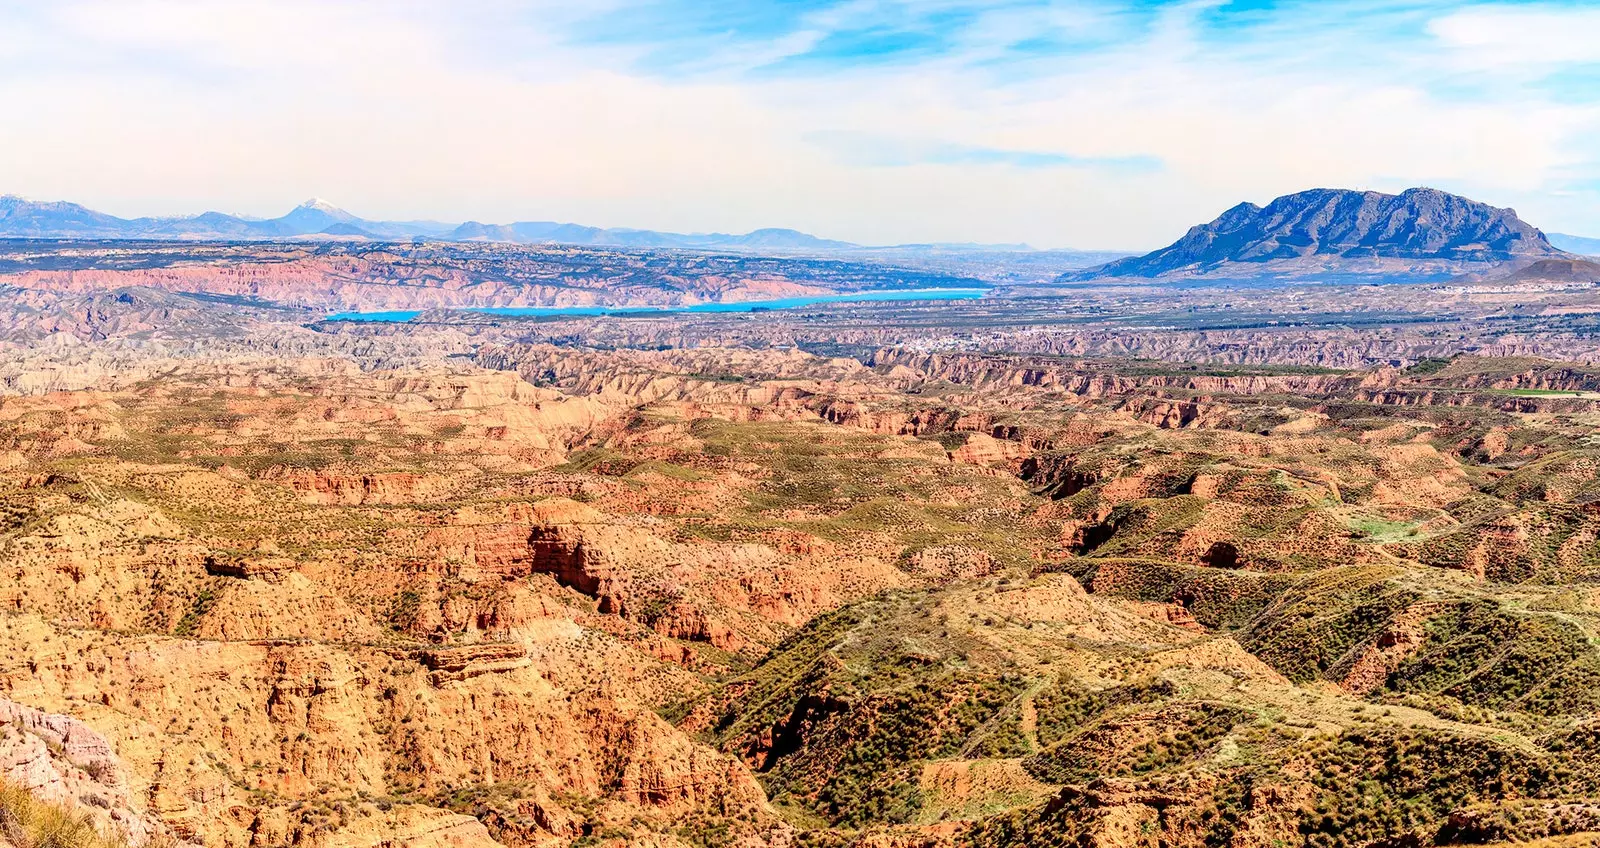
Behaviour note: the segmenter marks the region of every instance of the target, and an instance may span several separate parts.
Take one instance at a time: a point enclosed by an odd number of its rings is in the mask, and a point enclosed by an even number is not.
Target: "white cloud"
[[[1466,8],[1435,19],[1428,24],[1428,31],[1446,45],[1457,51],[1461,62],[1480,68],[1497,69],[1512,66],[1546,67],[1574,63],[1600,63],[1600,8],[1511,5],[1490,5]]]
[[[1100,5],[1037,10],[990,9],[960,36],[956,53],[910,65],[835,66],[807,75],[750,74],[744,71],[806,50],[854,17],[886,14],[873,3],[836,8],[766,42],[725,43],[692,75],[671,78],[630,71],[636,45],[574,45],[561,37],[572,11],[566,4],[475,0],[467,11],[424,2],[68,0],[26,20],[0,8],[36,49],[22,74],[0,53],[0,95],[10,114],[0,125],[0,189],[90,203],[121,214],[172,213],[219,207],[273,215],[307,196],[322,195],[367,216],[493,220],[552,218],[595,224],[701,230],[788,226],[861,241],[982,240],[1121,247],[1159,244],[1235,202],[1323,184],[1396,190],[1417,182],[1472,189],[1489,202],[1564,216],[1546,228],[1600,232],[1600,207],[1553,194],[1593,167],[1589,141],[1600,127],[1596,102],[1554,101],[1524,92],[1442,97],[1425,43],[1387,63],[1328,64],[1340,37],[1318,20],[1315,45],[1293,43],[1294,28],[1273,32],[1283,45],[1209,40],[1194,6],[1179,8],[1140,35],[1124,14]],[[1028,168],[972,157],[886,168],[813,141],[826,138],[904,138],[908,149],[1001,149],[1113,160],[1152,156],[1166,165],[1154,174],[1113,167]],[[1034,32],[1121,39],[1106,47],[1030,59],[1026,74],[1000,60],[1005,46]],[[1446,15],[1432,32],[1454,52],[1473,31]]]

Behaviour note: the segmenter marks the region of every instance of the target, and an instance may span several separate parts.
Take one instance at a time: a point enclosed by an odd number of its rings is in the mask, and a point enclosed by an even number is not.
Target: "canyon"
[[[0,253],[0,796],[0,845],[31,848],[42,809],[65,811],[115,846],[604,846],[608,848],[1098,846],[1579,845],[1599,838],[1600,554],[1600,293],[1579,267],[1406,285],[1180,286],[966,277],[884,264],[562,246],[31,241]],[[990,288],[981,300],[819,304],[749,313],[632,314],[624,307],[935,286],[929,276]],[[474,306],[618,304],[616,315],[495,315]],[[398,323],[331,319],[344,310],[427,310]]]

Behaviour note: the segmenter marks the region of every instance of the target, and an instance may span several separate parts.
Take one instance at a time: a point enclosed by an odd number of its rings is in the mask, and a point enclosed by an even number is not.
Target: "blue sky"
[[[0,125],[0,191],[76,200],[121,214],[179,213],[211,208],[267,215],[317,194],[368,217],[510,220],[548,219],[696,231],[785,226],[870,243],[945,240],[1120,248],[1157,247],[1232,204],[1321,185],[1386,190],[1429,184],[1516,209],[1544,229],[1600,236],[1600,2],[1381,2],[1377,0],[1141,2],[994,0],[719,2],[676,0],[463,0],[448,4],[415,0],[0,0],[0,95],[11,114]]]

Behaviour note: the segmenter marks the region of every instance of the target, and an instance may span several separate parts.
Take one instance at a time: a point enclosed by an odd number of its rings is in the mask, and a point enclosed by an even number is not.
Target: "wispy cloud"
[[[1545,71],[1571,64],[1600,64],[1600,8],[1578,6],[1508,5],[1471,6],[1433,18],[1426,29],[1470,67],[1499,71],[1510,67]]]
[[[1319,184],[1394,190],[1425,182],[1513,206],[1546,229],[1600,233],[1600,45],[1594,4],[1407,0],[634,0],[465,0],[449,6],[418,0],[62,0],[49,4],[0,0],[0,92],[10,115],[0,126],[0,189],[94,202],[128,214],[220,206],[267,213],[309,194],[327,195],[366,214],[490,219],[563,218],[601,224],[716,231],[782,224],[863,241],[988,240],[1056,245],[1156,245],[1227,206]]]
[[[815,2],[690,3],[679,0],[647,0],[605,10],[587,18],[569,32],[575,43],[606,45],[632,44],[639,48],[634,69],[653,74],[693,76],[712,71],[733,69],[783,75],[827,75],[849,73],[876,65],[899,65],[952,59],[967,62],[1029,52],[1042,54],[1099,43],[1106,44],[1135,32],[1138,22],[1158,14],[1160,3],[1147,7],[1097,2],[1055,3],[1026,0],[830,0]]]
[[[983,165],[1030,169],[1067,168],[1090,169],[1129,173],[1147,173],[1162,168],[1160,160],[1150,156],[1081,156],[1051,151],[1013,149],[934,141],[923,139],[876,136],[852,132],[824,132],[807,133],[805,139],[830,151],[843,163],[856,166],[897,168],[921,165]]]

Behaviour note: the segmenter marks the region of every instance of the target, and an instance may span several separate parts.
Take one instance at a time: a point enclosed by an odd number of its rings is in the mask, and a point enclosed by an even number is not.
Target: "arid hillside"
[[[202,243],[147,241],[65,242],[0,241],[0,286],[21,292],[79,296],[130,288],[199,296],[205,302],[238,308],[267,307],[306,312],[300,320],[311,320],[332,312],[481,307],[617,307],[674,306],[723,301],[732,302],[883,289],[945,288],[979,284],[973,279],[935,270],[913,270],[869,262],[562,245],[491,245],[471,243]]]
[[[650,350],[461,341],[457,356],[418,351],[402,366],[240,353],[227,360],[146,355],[102,343],[69,391],[18,371],[19,393],[0,401],[0,714],[0,779],[133,845],[890,846],[1360,846],[1590,840],[1600,833],[1600,764],[1594,736],[1600,678],[1599,374],[1580,365],[1466,357],[1377,370],[1213,369],[1126,360],[880,350],[863,360],[739,347]]]

